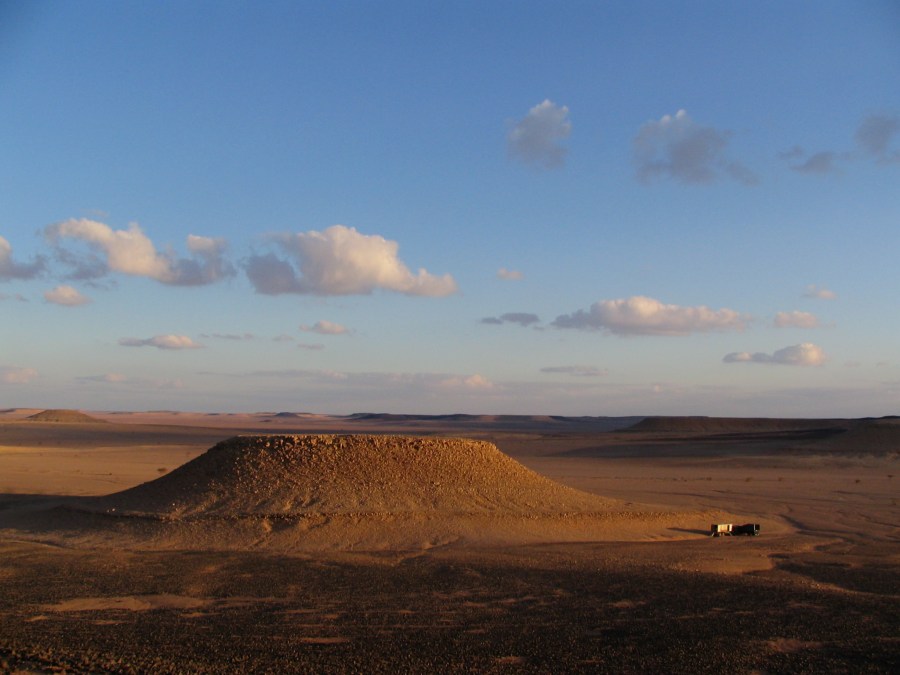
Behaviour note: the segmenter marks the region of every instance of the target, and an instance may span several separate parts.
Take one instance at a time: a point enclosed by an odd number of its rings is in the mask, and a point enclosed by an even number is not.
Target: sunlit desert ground
[[[691,418],[566,418],[531,416],[331,416],[296,413],[223,414],[74,412],[9,409],[0,413],[0,672],[426,672],[440,669],[456,672],[892,672],[900,671],[900,470],[900,419],[870,420],[770,420]],[[713,522],[760,523],[759,537],[708,537]],[[216,445],[240,434],[248,439]]]

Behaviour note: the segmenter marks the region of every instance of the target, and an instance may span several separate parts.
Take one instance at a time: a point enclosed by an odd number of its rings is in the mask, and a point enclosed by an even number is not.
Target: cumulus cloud
[[[526,116],[517,122],[507,135],[507,145],[509,156],[525,163],[546,168],[555,168],[563,165],[567,150],[561,143],[570,135],[572,126],[568,119],[569,109],[565,106],[558,106],[549,100],[546,100],[530,109]]]
[[[862,121],[855,134],[855,139],[858,145],[869,155],[880,163],[890,163],[900,161],[900,148],[892,147],[892,142],[895,136],[900,136],[900,115],[875,114],[869,116]]]
[[[299,270],[290,262],[271,254],[252,256],[244,262],[248,278],[258,293],[273,295],[288,293],[323,295],[371,294],[377,288],[411,295],[440,297],[457,292],[456,281],[449,275],[435,276],[420,268],[414,275],[398,257],[399,244],[377,235],[365,235],[350,227],[335,224],[321,232],[315,231],[275,236],[274,241],[298,264]]]
[[[11,366],[0,366],[0,382],[7,384],[27,384],[38,376],[38,371],[32,368]]]
[[[560,366],[544,367],[539,370],[543,373],[564,374],[579,377],[598,377],[607,375],[608,370],[590,366],[579,366]]]
[[[31,263],[22,263],[14,261],[12,253],[12,246],[4,237],[0,236],[0,281],[13,280],[20,279],[25,280],[35,278],[43,272],[45,268],[45,262],[44,258],[40,256],[36,256]]]
[[[835,300],[837,296],[835,292],[826,288],[817,286],[816,284],[809,284],[806,289],[803,295],[808,298],[827,300]]]
[[[558,328],[569,328],[585,330],[602,330],[619,335],[650,335],[677,336],[700,332],[731,330],[743,330],[749,320],[747,316],[727,308],[713,310],[705,306],[687,307],[671,304],[665,304],[655,299],[644,296],[634,296],[626,299],[606,300],[595,303],[587,310],[579,310],[571,314],[558,316],[551,324]]]
[[[49,226],[45,230],[46,237],[56,246],[59,260],[71,268],[71,278],[88,279],[100,277],[110,272],[146,277],[169,285],[190,286],[210,284],[234,274],[234,267],[223,258],[226,245],[223,239],[191,235],[187,236],[187,247],[192,256],[187,258],[179,257],[171,249],[161,253],[137,223],[133,223],[125,230],[115,230],[101,222],[83,218],[69,220]],[[63,239],[72,239],[84,242],[91,250],[85,256],[64,248]]]
[[[90,303],[91,299],[83,295],[76,289],[67,285],[60,285],[51,290],[47,291],[43,294],[46,301],[50,303],[69,307],[82,305]]]
[[[633,142],[633,147],[638,179],[645,184],[658,177],[667,177],[686,184],[709,184],[721,178],[730,178],[746,185],[759,183],[757,176],[741,163],[726,157],[726,149],[732,133],[695,124],[685,110],[679,110],[674,116],[666,115],[659,120],[645,123],[640,129]]]
[[[142,347],[146,346],[155,347],[162,350],[177,350],[202,348],[204,345],[197,343],[188,336],[170,334],[166,335],[159,335],[144,339],[136,338],[121,338],[118,345],[132,347]]]
[[[523,279],[523,274],[519,271],[513,270],[509,270],[505,268],[501,267],[497,273],[497,278],[504,280],[517,281]]]
[[[320,320],[311,326],[307,325],[300,325],[300,331],[309,332],[325,335],[336,335],[347,334],[351,332],[349,329],[342,325],[325,320]]]
[[[779,312],[775,315],[774,322],[774,326],[780,328],[789,327],[810,329],[808,328],[815,328],[819,326],[819,322],[817,317],[811,313],[794,310],[789,312]]]
[[[754,363],[799,366],[821,366],[825,361],[825,354],[821,347],[809,342],[783,348],[771,354],[763,353],[735,352],[727,354],[722,360],[726,363]]]
[[[482,319],[480,323],[491,325],[500,325],[506,323],[514,323],[524,327],[539,323],[540,319],[536,314],[530,313],[514,312],[512,313],[505,313],[498,317],[487,317]]]

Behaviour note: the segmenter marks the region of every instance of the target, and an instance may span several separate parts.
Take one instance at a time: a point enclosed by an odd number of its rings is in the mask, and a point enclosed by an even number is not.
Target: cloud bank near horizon
[[[656,299],[644,296],[634,296],[626,299],[605,300],[595,303],[587,310],[578,310],[570,314],[558,316],[551,324],[556,328],[595,331],[599,330],[622,336],[648,335],[665,336],[679,336],[712,331],[743,330],[751,318],[728,308],[714,310],[704,306],[688,307],[663,303]]]
[[[736,352],[730,353],[723,357],[723,362],[731,363],[771,364],[778,365],[801,366],[822,366],[827,358],[821,347],[812,343],[806,342],[777,350],[771,354],[760,352],[753,353],[747,352]]]

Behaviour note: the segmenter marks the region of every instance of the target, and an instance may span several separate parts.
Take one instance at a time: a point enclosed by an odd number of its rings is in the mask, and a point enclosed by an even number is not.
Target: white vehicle
[[[758,536],[760,531],[760,525],[751,523],[740,525],[728,524],[712,524],[711,527],[710,535],[714,537],[723,536],[735,536],[739,535],[754,536]]]

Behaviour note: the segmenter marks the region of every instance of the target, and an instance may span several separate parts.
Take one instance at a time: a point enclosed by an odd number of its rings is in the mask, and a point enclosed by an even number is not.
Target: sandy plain
[[[568,672],[900,672],[900,470],[900,420],[768,420],[689,418],[593,418],[365,415],[345,417],[283,413],[231,415],[90,412],[93,422],[64,415],[35,422],[39,410],[11,409],[0,413],[0,672]],[[142,538],[124,526],[103,526],[70,514],[100,497],[167,476],[176,486],[179,467],[237,434],[391,434],[429,439],[466,438],[487,441],[538,475],[594,496],[614,514],[584,535],[555,536],[552,521],[502,537],[491,526],[456,530],[442,539],[430,529],[419,539],[359,539],[334,525],[323,547],[271,546],[272,538],[228,538],[228,528],[198,530],[195,538]],[[762,523],[760,537],[709,538],[710,520]],[[490,478],[510,482],[510,473]]]

